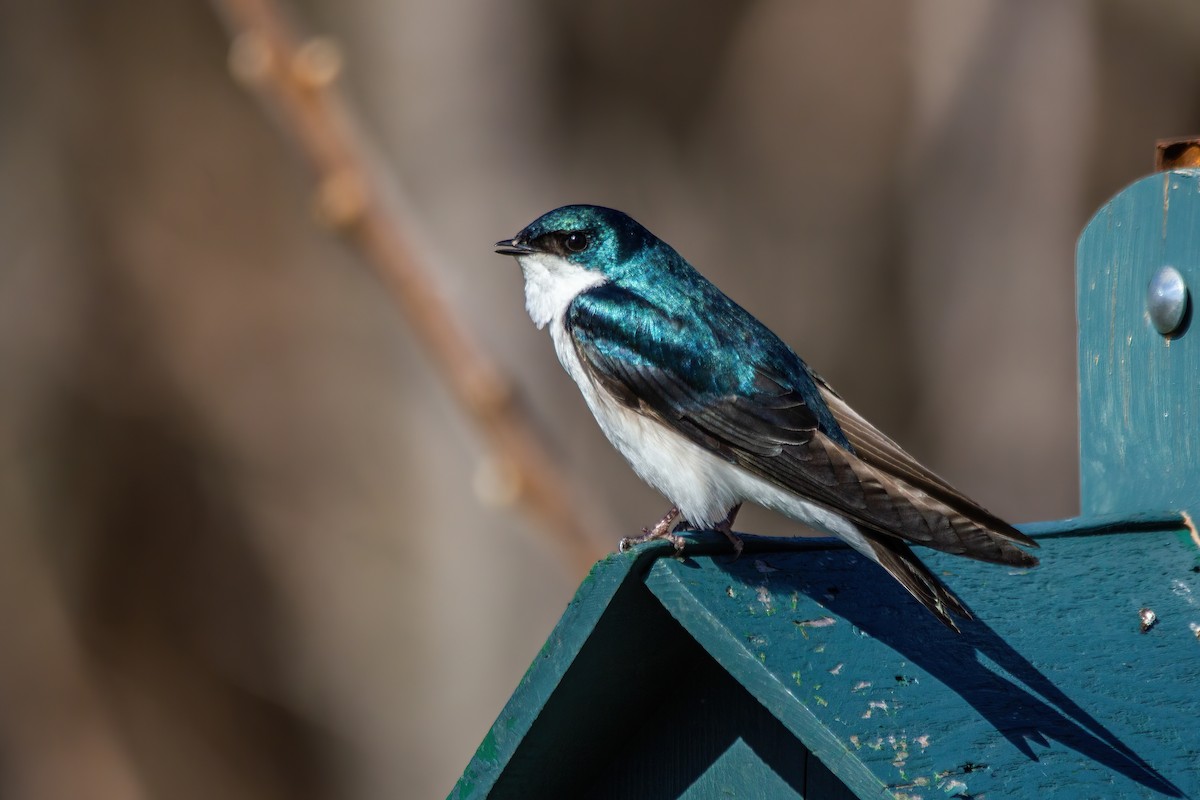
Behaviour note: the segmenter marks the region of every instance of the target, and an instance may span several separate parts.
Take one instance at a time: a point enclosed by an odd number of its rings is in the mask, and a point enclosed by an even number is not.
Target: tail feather
[[[951,630],[960,632],[951,614],[969,620],[974,618],[962,603],[912,552],[908,546],[894,538],[868,534],[868,539],[878,563],[914,597]]]

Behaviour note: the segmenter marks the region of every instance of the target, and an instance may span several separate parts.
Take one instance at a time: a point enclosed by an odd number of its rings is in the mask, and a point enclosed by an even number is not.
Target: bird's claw
[[[730,533],[726,533],[733,546],[734,554],[729,563],[735,563],[740,557],[743,551],[744,545],[743,541],[738,537]]]
[[[734,553],[730,563],[736,562],[741,556],[744,546],[742,539],[735,534],[732,529],[732,525],[741,506],[740,503],[730,509],[725,518],[716,526],[716,530],[720,531],[729,541],[733,545]]]

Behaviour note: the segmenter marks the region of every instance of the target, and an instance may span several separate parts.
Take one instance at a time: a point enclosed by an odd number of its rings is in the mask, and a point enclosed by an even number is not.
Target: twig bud
[[[336,80],[342,70],[343,58],[340,47],[331,37],[314,37],[305,42],[294,55],[291,66],[293,77],[298,84],[309,90],[317,90],[326,88]]]

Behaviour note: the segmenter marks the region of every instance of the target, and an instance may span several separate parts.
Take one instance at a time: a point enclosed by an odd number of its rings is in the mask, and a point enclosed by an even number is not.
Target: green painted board
[[[1200,796],[1200,639],[1200,576],[1196,549],[1176,529],[1135,533],[1062,536],[1044,540],[1042,566],[1033,570],[1013,570],[922,552],[926,560],[968,603],[978,618],[956,635],[941,626],[874,565],[842,547],[804,553],[761,553],[730,563],[723,558],[661,559],[648,576],[649,586],[678,621],[859,796],[1055,796],[1069,785],[1075,797]],[[1160,621],[1145,634],[1140,632],[1139,609],[1151,607]]]
[[[451,794],[453,798],[614,797],[632,798],[673,797],[852,798],[851,793],[810,795],[809,782],[828,783],[828,772],[819,762],[810,765],[805,750],[789,731],[675,621],[644,583],[657,559],[670,551],[654,544],[632,554],[614,555],[596,564]],[[697,552],[721,550],[716,542],[700,541]]]
[[[1175,266],[1191,289],[1193,304],[1200,286],[1200,170],[1178,170],[1149,176],[1128,187],[1100,210],[1081,235],[1077,251],[1077,306],[1079,329],[1080,424],[1082,513],[1088,515],[1147,510],[1190,509],[1200,507],[1200,331],[1187,321],[1181,335],[1165,339],[1151,326],[1146,311],[1146,292],[1152,275],[1162,266]]]
[[[693,536],[695,555],[679,562],[657,545],[601,561],[551,639],[563,643],[597,610],[605,609],[574,660],[569,651],[539,657],[451,797],[916,797],[1052,796],[1071,786],[1072,797],[1200,796],[1200,642],[1191,626],[1200,627],[1200,558],[1177,516],[1072,521],[1026,527],[1043,542],[1041,567],[1017,571],[922,551],[922,555],[979,617],[956,635],[941,626],[876,567],[834,541],[748,538],[744,558],[731,563],[718,538]],[[1140,632],[1139,609],[1152,607],[1160,621],[1146,633]]]

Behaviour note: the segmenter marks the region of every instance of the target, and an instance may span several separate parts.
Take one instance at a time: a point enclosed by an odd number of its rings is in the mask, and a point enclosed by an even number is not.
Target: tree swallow
[[[524,273],[527,312],[539,329],[548,326],[559,361],[578,386],[603,432],[642,478],[675,505],[654,527],[621,542],[621,548],[664,537],[682,551],[683,540],[673,532],[676,526],[723,531],[739,554],[742,542],[730,529],[740,505],[747,500],[839,538],[881,566],[948,627],[958,630],[950,613],[969,619],[971,614],[911,551],[908,542],[996,564],[1033,567],[1038,560],[1015,545],[1038,546],[1034,541],[951,487],[858,414],[766,326],[730,299],[670,247],[624,213],[593,205],[572,205],[545,213],[513,238],[496,243],[496,252],[515,257]]]

